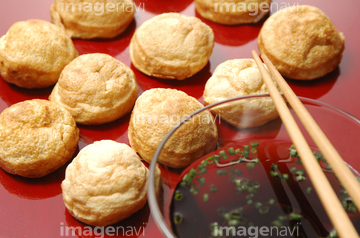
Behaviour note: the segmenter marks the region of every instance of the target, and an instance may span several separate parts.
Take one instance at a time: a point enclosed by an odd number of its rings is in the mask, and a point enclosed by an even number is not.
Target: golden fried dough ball
[[[34,99],[15,104],[3,111],[0,116],[0,167],[9,173],[31,178],[44,176],[59,168],[71,159],[76,150],[79,139],[79,131],[73,118],[69,112],[56,104],[46,100]]]
[[[340,63],[344,49],[345,36],[337,30],[329,18],[319,9],[312,6],[303,5],[285,8],[272,15],[264,24],[259,34],[258,41],[259,50],[261,54],[266,54],[281,74],[286,77],[301,80],[311,80],[321,77],[334,70]]]
[[[253,59],[236,59],[232,60],[229,60],[219,65],[215,70],[212,76],[206,83],[203,97],[206,104],[212,104],[232,98],[244,96],[269,93],[255,62]],[[278,113],[272,100],[270,97],[261,97],[257,98],[236,101],[223,105],[215,107],[211,111],[221,116],[219,117],[236,127],[245,128],[260,126],[278,117]]]
[[[57,103],[69,111],[73,116],[77,123],[89,125],[97,125],[107,123],[115,120],[130,112],[136,100],[138,93],[138,87],[135,80],[135,76],[132,70],[124,64],[111,56],[106,54],[97,53],[81,55],[64,68],[57,83],[49,97],[50,101]]]
[[[47,87],[56,83],[63,68],[76,57],[78,54],[71,39],[66,35],[64,30],[57,26],[48,22],[41,20],[29,20],[18,22],[12,25],[6,34],[0,38],[0,70],[2,78],[8,82],[24,88],[42,88]]]
[[[214,42],[214,34],[211,28],[205,24],[198,18],[183,15],[176,13],[165,13],[156,16],[142,24],[135,32],[131,40],[130,47],[130,57],[133,64],[140,71],[147,75],[159,78],[168,79],[175,79],[182,80],[192,76],[205,67],[213,50]]]

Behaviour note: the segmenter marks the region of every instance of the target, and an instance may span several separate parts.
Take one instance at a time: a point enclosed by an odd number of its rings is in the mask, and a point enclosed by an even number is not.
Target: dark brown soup
[[[337,237],[328,218],[296,152],[289,142],[283,141],[263,141],[231,145],[216,151],[200,159],[184,171],[173,195],[170,211],[173,231],[180,237],[188,238],[193,237],[297,237]],[[360,232],[359,214],[353,203],[320,153],[314,152],[329,181],[338,195],[356,228]]]

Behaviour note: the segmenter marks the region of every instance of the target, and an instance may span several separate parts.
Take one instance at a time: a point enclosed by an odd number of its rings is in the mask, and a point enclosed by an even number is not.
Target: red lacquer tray
[[[140,93],[151,88],[175,88],[181,90],[203,102],[202,95],[206,81],[210,77],[216,66],[228,59],[241,58],[251,58],[251,49],[257,50],[257,36],[263,23],[231,27],[219,25],[203,19],[196,13],[193,1],[187,0],[135,0],[138,10],[134,20],[126,31],[115,39],[109,40],[86,41],[78,40],[74,41],[76,47],[80,54],[100,52],[110,54],[130,67],[135,72]],[[156,15],[165,12],[179,12],[186,15],[197,16],[213,28],[215,35],[215,47],[209,63],[203,70],[191,78],[181,81],[174,81],[160,80],[148,77],[136,70],[131,63],[129,56],[129,42],[136,28],[140,26],[144,21]],[[43,178],[37,179],[26,179],[8,174],[0,169],[0,238],[25,237],[104,237],[100,230],[93,230],[86,232],[85,225],[74,219],[67,211],[62,200],[60,184],[63,179],[66,166]],[[273,2],[271,9],[272,13],[287,6],[307,4],[316,6],[323,10],[333,21],[336,27],[346,35],[346,47],[341,64],[335,71],[320,79],[306,82],[287,80],[297,95],[319,100],[337,107],[359,118],[360,114],[360,82],[358,78],[360,62],[360,48],[358,41],[360,34],[357,24],[360,2],[351,0],[338,1],[332,0],[319,0],[315,1],[307,0],[278,0]],[[20,20],[35,19],[50,20],[49,10],[52,0],[13,0],[2,1],[0,9],[0,36],[4,35],[12,24]],[[81,138],[79,144],[79,151],[88,144],[98,140],[109,139],[128,144],[127,131],[129,114],[116,121],[102,126],[80,126]],[[150,213],[148,204],[143,209],[124,221],[113,226],[117,231],[118,237],[160,237],[161,235]],[[40,98],[46,99],[53,88],[34,90],[21,89],[6,83],[0,77],[0,112],[10,105],[27,99]],[[357,161],[347,161],[351,164]],[[73,233],[69,228],[75,228]]]

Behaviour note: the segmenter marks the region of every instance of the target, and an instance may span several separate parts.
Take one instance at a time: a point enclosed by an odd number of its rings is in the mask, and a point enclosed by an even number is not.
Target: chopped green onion
[[[290,170],[291,173],[295,173],[298,169],[296,167],[292,167]]]
[[[211,184],[210,191],[211,193],[215,193],[218,189],[216,186],[212,185]]]
[[[275,202],[275,200],[273,199],[271,199],[267,202],[271,205],[273,205]]]
[[[224,213],[224,215],[223,215],[225,220],[230,221],[231,219],[231,215],[228,213]]]
[[[235,148],[230,147],[232,148],[228,148],[228,150],[227,150],[229,154],[230,155],[234,155],[236,153],[234,149]]]
[[[224,160],[228,158],[228,157],[225,151],[223,151],[223,150],[219,152],[219,156],[220,155],[223,160],[224,158]]]
[[[204,174],[207,172],[207,169],[203,167],[203,168],[200,169],[199,174],[203,175]]]
[[[346,212],[351,213],[356,213],[357,211],[357,209],[352,199],[351,198],[347,198],[343,200],[342,203],[343,206]]]
[[[248,164],[247,162],[247,168],[251,170],[255,168],[255,164],[253,162],[249,162]]]
[[[209,164],[213,164],[214,163],[213,158],[212,156],[209,157],[204,160]]]
[[[255,147],[259,146],[259,143],[257,142],[252,142],[250,143],[251,147]]]
[[[285,173],[286,174],[282,174],[282,179],[286,181],[289,179],[289,175]]]
[[[175,200],[180,201],[184,200],[183,199],[183,195],[180,191],[176,191],[174,196]]]
[[[261,206],[259,209],[259,213],[262,214],[267,214],[270,210],[270,208],[266,206]]]
[[[218,169],[217,172],[218,175],[221,176],[226,176],[227,174],[226,170],[224,169]]]
[[[298,172],[297,170],[295,174],[298,176],[303,176],[304,174],[304,170],[298,170]]]
[[[241,223],[239,221],[234,219],[235,220],[230,220],[228,224],[230,226],[237,226]]]
[[[255,188],[253,187],[248,187],[247,190],[248,193],[252,193],[255,192]]]
[[[188,185],[190,185],[192,182],[194,177],[193,177],[189,174],[185,174],[184,178],[183,176],[183,181]]]
[[[188,174],[193,177],[197,175],[197,170],[193,168],[189,171],[189,173]]]
[[[213,156],[213,160],[215,163],[219,163],[220,161],[220,156],[219,155],[215,155]]]
[[[208,163],[205,159],[204,161],[201,162],[201,164],[204,168],[207,167]]]
[[[297,159],[296,162],[297,164],[302,165],[302,161],[299,159]]]
[[[332,230],[329,234],[327,238],[338,238],[338,234],[337,234],[336,230]]]
[[[289,215],[289,219],[293,221],[299,221],[304,217],[302,215],[294,213],[290,213]]]
[[[283,223],[281,221],[277,220],[273,221],[271,224],[274,226],[279,227],[283,226]]]
[[[256,148],[252,148],[251,150],[251,154],[255,155],[256,153],[257,155],[258,150]]]
[[[242,190],[248,190],[248,185],[247,184],[243,184],[240,186]]]
[[[296,179],[298,182],[306,180],[306,178],[302,175],[298,175],[296,178]]]
[[[233,219],[240,220],[242,216],[241,213],[236,211],[237,212],[232,212],[231,215],[232,220]]]
[[[281,174],[279,171],[278,173],[279,169],[279,168],[277,164],[272,164],[271,166],[270,173],[269,171],[270,175],[270,176],[282,181],[287,181],[289,179],[289,175],[287,173]]]
[[[327,165],[325,169],[327,172],[333,171],[332,170],[330,165],[329,165]]]
[[[241,155],[243,155],[243,153],[240,149],[236,149],[238,150],[235,150],[236,154]]]
[[[205,185],[205,180],[206,182],[205,177],[201,177],[200,179],[199,177],[199,185],[201,186]]]
[[[275,171],[272,170],[269,172],[271,177],[278,177],[279,175],[279,173]]]
[[[247,158],[248,160],[249,156],[249,146],[248,145],[244,145],[243,150],[244,148],[244,154],[245,158]]]
[[[262,205],[262,203],[260,202],[256,202],[254,206],[255,206],[255,208],[259,209]]]
[[[297,158],[298,156],[297,151],[292,149],[290,149],[289,153],[290,157]]]
[[[190,187],[190,191],[193,195],[197,195],[198,194],[198,190],[196,189],[195,184],[192,184],[191,189]]]
[[[242,184],[248,184],[249,183],[249,179],[245,177],[243,177],[242,179],[241,177]]]
[[[309,187],[306,189],[306,193],[309,194],[311,193],[312,189],[313,188]]]
[[[323,160],[323,156],[320,152],[316,152],[314,151],[313,153],[318,162],[321,162],[319,161]]]
[[[251,200],[247,200],[247,204],[249,205],[253,204],[253,200],[249,199]]]
[[[260,188],[260,183],[258,182],[254,182],[253,185],[254,188],[256,189]]]
[[[180,186],[182,187],[186,187],[187,183],[185,181],[181,181]]]
[[[208,202],[209,198],[209,194],[205,193],[203,196],[203,200],[204,202]]]
[[[181,215],[177,214],[174,216],[174,223],[177,225],[181,224],[183,221],[183,217]]]

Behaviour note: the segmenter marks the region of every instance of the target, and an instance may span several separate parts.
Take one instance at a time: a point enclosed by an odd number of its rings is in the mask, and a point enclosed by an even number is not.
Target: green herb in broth
[[[294,147],[289,145],[288,151],[291,162],[283,163],[277,162],[265,157],[259,142],[253,142],[248,145],[224,149],[212,154],[196,164],[184,175],[175,192],[171,207],[173,229],[179,237],[325,237],[336,237],[336,234],[324,212],[313,189]],[[356,207],[343,188],[338,193],[345,209],[350,214],[356,214],[355,221],[359,216]],[[323,168],[334,181],[335,177],[331,171],[324,157],[318,152],[313,153]],[[288,195],[293,187],[300,190],[292,195]],[[296,198],[301,198],[299,203]]]

